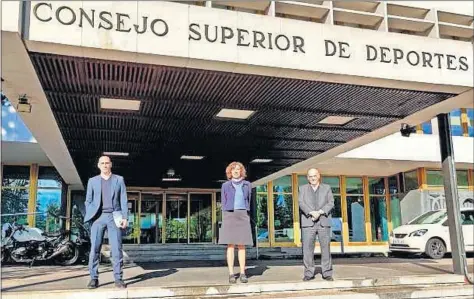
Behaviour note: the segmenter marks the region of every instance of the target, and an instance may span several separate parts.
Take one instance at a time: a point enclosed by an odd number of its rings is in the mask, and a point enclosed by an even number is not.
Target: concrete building
[[[389,232],[408,218],[402,211],[413,209],[413,189],[421,202],[427,200],[433,204],[418,207],[418,212],[442,206],[442,182],[436,115],[450,112],[453,135],[458,184],[466,204],[472,203],[474,186],[473,33],[473,6],[472,2],[398,1],[307,1],[206,1],[44,2],[2,2],[2,215],[2,223],[17,218],[46,230],[55,230],[59,224],[46,213],[50,209],[60,210],[64,215],[80,218],[87,178],[97,173],[96,161],[104,153],[112,156],[115,172],[124,176],[129,190],[130,227],[124,244],[216,243],[220,218],[220,185],[225,178],[225,166],[233,160],[244,162],[255,190],[255,220],[259,247],[300,247],[298,185],[306,183],[305,172],[310,167],[318,167],[336,195],[333,231],[334,251],[356,252],[363,251],[386,251]],[[407,138],[398,133],[403,122],[416,127],[418,131]]]

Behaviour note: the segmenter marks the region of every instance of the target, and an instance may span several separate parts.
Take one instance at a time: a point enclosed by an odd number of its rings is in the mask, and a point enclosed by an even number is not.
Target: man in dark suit
[[[111,159],[107,156],[99,157],[98,166],[100,170],[100,174],[89,179],[87,186],[87,191],[85,204],[86,212],[84,222],[91,222],[91,248],[89,260],[89,270],[91,279],[87,287],[91,289],[96,288],[99,286],[98,278],[99,257],[105,229],[107,229],[109,242],[111,247],[112,257],[112,263],[115,282],[115,286],[119,288],[127,288],[122,279],[123,274],[122,269],[123,264],[122,243],[122,230],[127,227],[128,208],[126,188],[123,177],[111,173],[112,164]]]
[[[301,213],[302,240],[303,250],[304,276],[303,280],[308,281],[314,278],[315,274],[314,255],[315,243],[316,235],[318,235],[321,249],[321,264],[323,280],[333,281],[332,277],[333,273],[330,250],[331,232],[331,212],[334,207],[334,200],[330,185],[320,183],[320,172],[313,168],[308,170],[307,177],[309,183],[299,187],[299,193],[298,200]]]

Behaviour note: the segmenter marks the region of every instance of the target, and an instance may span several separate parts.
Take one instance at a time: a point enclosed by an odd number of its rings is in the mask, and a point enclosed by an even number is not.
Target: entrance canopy
[[[472,43],[335,26],[164,2],[130,2],[107,5],[93,2],[33,3],[23,5],[22,9],[31,11],[27,22],[10,21],[8,32],[2,30],[2,76],[5,94],[15,105],[23,94],[31,100],[32,112],[22,116],[48,157],[69,184],[80,186],[92,175],[97,174],[96,161],[105,152],[119,153],[113,159],[115,172],[125,176],[128,186],[218,187],[225,174],[225,166],[232,161],[241,161],[249,168],[250,181],[261,183],[298,166],[309,166],[315,157],[330,157],[398,131],[401,122],[416,124],[430,119],[438,113],[450,111],[472,101]],[[181,181],[163,182],[170,168]],[[102,19],[109,14],[119,17],[119,23]],[[18,22],[29,28],[12,29]],[[209,32],[218,36],[215,41]]]
[[[255,159],[271,159],[266,163],[250,163],[250,178],[255,180],[319,154],[453,96],[446,93],[434,93],[321,82],[141,64],[35,53],[29,53],[64,140],[83,181],[96,172],[96,159],[104,152],[129,153],[127,157],[114,157],[114,171],[125,176],[128,183],[137,186],[157,186],[170,167],[183,179],[180,183],[173,182],[173,186],[202,187],[217,186],[216,180],[225,179],[225,167],[231,160],[241,161],[247,165]],[[229,119],[233,115],[218,117],[223,108],[252,111],[249,117],[241,120]],[[119,104],[126,105],[128,100],[137,101],[138,111],[133,107],[119,111]],[[202,160],[182,160],[181,156],[204,156]],[[111,109],[104,109],[106,99],[111,99]]]

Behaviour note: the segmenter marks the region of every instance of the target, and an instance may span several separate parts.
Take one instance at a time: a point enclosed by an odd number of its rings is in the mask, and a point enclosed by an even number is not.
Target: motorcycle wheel
[[[0,262],[2,265],[6,263],[8,258],[8,255],[6,251],[5,250],[1,250],[1,260]]]
[[[64,253],[55,258],[55,262],[60,265],[65,266],[67,266],[72,265],[76,263],[79,257],[79,248],[72,244],[67,245],[69,246],[68,250]]]

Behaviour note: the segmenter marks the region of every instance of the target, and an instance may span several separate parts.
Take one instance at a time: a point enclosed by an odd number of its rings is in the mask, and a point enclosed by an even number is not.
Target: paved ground
[[[129,288],[150,287],[209,286],[227,285],[227,270],[224,262],[175,262],[173,263],[151,263],[132,265],[126,265],[124,271],[124,278]],[[452,273],[452,263],[451,259],[434,260],[417,258],[403,259],[376,257],[378,258],[334,258],[334,276],[336,280],[372,278],[382,278],[401,277]],[[82,265],[68,267],[39,265],[32,268],[15,265],[7,265],[2,268],[2,292],[35,291],[68,290],[84,289],[89,279],[87,267]],[[300,260],[269,260],[267,261],[249,261],[247,271],[250,277],[250,283],[300,282],[302,275],[302,266]],[[112,288],[114,283],[110,265],[101,265],[100,284],[103,288]],[[469,261],[470,272],[473,272],[474,259],[470,256]],[[315,281],[321,281],[322,277],[318,275]]]

